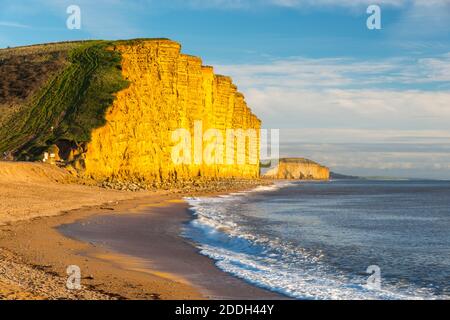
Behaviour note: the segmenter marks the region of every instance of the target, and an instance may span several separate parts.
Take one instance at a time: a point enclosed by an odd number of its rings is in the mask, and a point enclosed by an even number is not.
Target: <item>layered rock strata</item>
[[[229,77],[214,74],[213,67],[203,66],[200,58],[182,54],[180,44],[169,40],[144,40],[139,42],[118,44],[112,49],[122,53],[122,75],[131,83],[128,88],[117,93],[116,99],[106,114],[106,125],[93,131],[91,142],[86,146],[82,159],[84,172],[87,176],[99,180],[154,182],[202,179],[243,178],[255,178],[259,176],[259,133],[261,122],[251,111],[247,105],[243,96]],[[244,148],[239,148],[235,140],[230,139],[230,132],[248,133]],[[190,148],[180,152],[181,162],[174,153],[174,147],[181,144]],[[214,161],[205,161],[209,157],[213,157]],[[178,135],[173,132],[180,132],[185,134]],[[210,129],[215,129],[212,135]],[[241,161],[245,157],[245,164]]]

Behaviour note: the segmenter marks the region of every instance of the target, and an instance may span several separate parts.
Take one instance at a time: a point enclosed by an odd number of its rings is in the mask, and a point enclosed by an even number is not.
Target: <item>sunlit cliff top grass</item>
[[[281,158],[279,161],[279,162],[284,163],[293,163],[310,164],[319,164],[311,160],[304,158]]]
[[[113,103],[115,93],[127,87],[128,83],[122,78],[119,53],[107,49],[115,42],[105,41],[84,41],[31,46],[0,50],[0,115],[0,153],[14,154],[16,159],[31,160],[39,156],[50,146],[59,142],[76,145],[89,141],[92,129],[105,124],[105,110]]]

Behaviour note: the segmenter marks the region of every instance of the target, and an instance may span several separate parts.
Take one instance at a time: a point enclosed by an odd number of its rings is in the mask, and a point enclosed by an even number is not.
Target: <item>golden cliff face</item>
[[[91,141],[88,145],[84,157],[85,175],[98,180],[108,180],[150,182],[187,181],[199,178],[209,179],[224,178],[254,178],[259,176],[259,137],[260,121],[247,106],[242,94],[240,94],[230,78],[213,74],[213,68],[203,66],[200,58],[180,54],[181,47],[178,43],[168,40],[147,40],[132,44],[119,45],[112,49],[119,51],[122,56],[122,70],[124,78],[130,81],[130,86],[117,94],[117,98],[106,114],[106,125],[93,131]],[[257,134],[241,152],[248,155],[251,148],[257,151],[257,159],[251,163],[239,164],[226,162],[227,154],[223,156],[225,162],[209,163],[196,161],[203,148],[207,148],[207,141],[200,141],[200,146],[195,146],[192,138],[191,163],[177,163],[173,161],[172,150],[177,143],[173,138],[172,133],[179,128],[185,129],[194,137],[195,133],[205,133],[210,128],[219,129],[225,140],[227,129],[254,129]],[[234,159],[239,156],[239,150],[235,149]],[[221,145],[225,148],[226,142],[218,140]]]
[[[264,177],[268,178],[277,179],[283,179],[306,180],[330,180],[330,171],[328,168],[309,160],[301,158],[290,158],[288,159],[280,159],[279,164],[277,167],[267,172]]]

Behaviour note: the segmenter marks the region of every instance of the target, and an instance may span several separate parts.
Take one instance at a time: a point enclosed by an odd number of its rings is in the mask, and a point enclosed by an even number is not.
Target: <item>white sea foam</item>
[[[247,192],[251,193],[254,192],[259,192],[274,191],[294,185],[294,183],[287,181],[280,181],[282,182],[277,182],[271,185],[263,186],[259,186]]]
[[[263,186],[247,192],[236,193],[220,197],[186,198],[195,217],[184,234],[196,242],[202,254],[215,260],[218,267],[223,270],[258,286],[296,298],[309,299],[407,299],[434,298],[428,290],[414,289],[407,291],[402,291],[390,286],[383,286],[383,290],[375,290],[365,287],[366,277],[362,276],[350,278],[346,275],[330,270],[326,264],[322,262],[323,255],[320,251],[310,252],[284,240],[265,236],[246,226],[243,216],[234,212],[234,208],[238,208],[243,202],[247,201],[246,197],[251,193],[268,192],[291,186],[291,183],[282,183],[271,186]]]

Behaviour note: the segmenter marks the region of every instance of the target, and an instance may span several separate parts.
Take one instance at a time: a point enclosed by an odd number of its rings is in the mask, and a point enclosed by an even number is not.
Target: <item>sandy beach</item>
[[[187,241],[179,236],[182,225],[190,219],[186,204],[182,200],[182,196],[204,195],[204,192],[157,191],[129,192],[115,191],[89,186],[82,186],[68,181],[65,172],[39,167],[25,168],[6,167],[2,167],[0,179],[1,196],[0,237],[0,299],[188,299],[235,298],[242,299],[281,298],[279,295],[257,288],[224,273],[215,267],[213,261],[198,254],[196,249]],[[71,265],[78,265],[82,272],[82,290],[70,290],[66,289],[67,269]],[[75,229],[88,224],[90,232],[102,237],[103,245],[90,241],[85,242],[77,239],[85,236]],[[221,191],[215,190],[207,194],[211,195],[247,189],[259,182],[249,182],[247,186],[241,184],[236,188]],[[9,184],[11,177],[15,175],[14,170],[28,174],[27,179]],[[145,234],[127,233],[127,227],[146,229]],[[22,197],[25,189],[34,196]],[[6,214],[3,208],[9,208]]]

